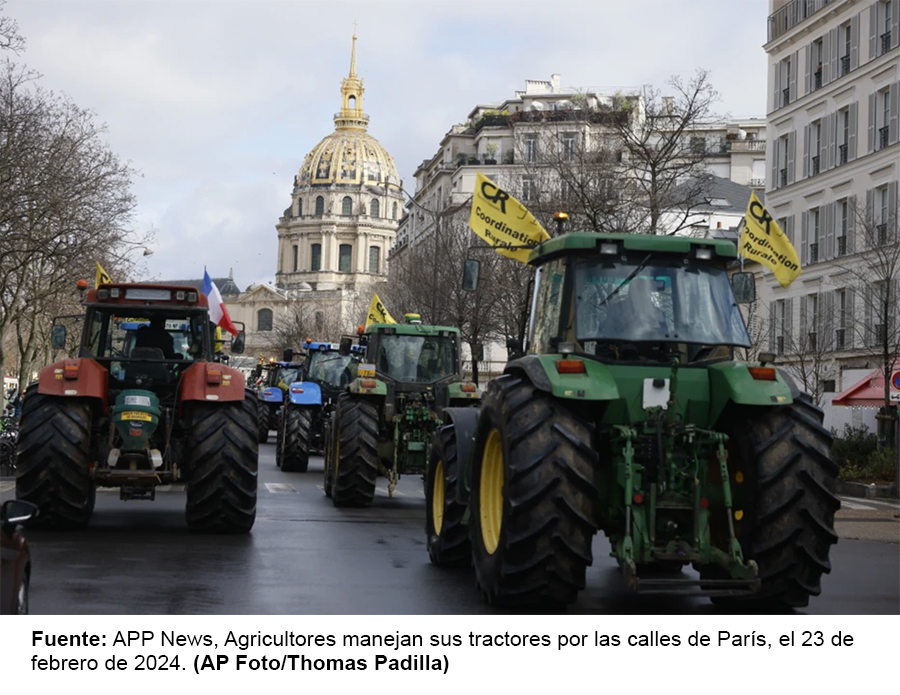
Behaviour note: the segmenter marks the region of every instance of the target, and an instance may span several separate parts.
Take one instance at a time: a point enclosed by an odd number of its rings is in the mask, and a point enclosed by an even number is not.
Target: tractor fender
[[[311,405],[318,406],[322,405],[322,395],[320,385],[314,382],[309,382],[302,381],[291,383],[288,395],[290,404],[307,406]]]
[[[284,392],[280,387],[274,386],[276,387],[266,387],[261,391],[259,393],[259,399],[265,402],[279,404],[283,403]]]
[[[454,408],[445,408],[442,413],[443,425],[453,425],[457,456],[457,463],[460,467],[458,474],[463,478],[463,484],[456,486],[456,501],[461,504],[467,505],[469,496],[469,479],[470,459],[474,445],[479,407],[456,407]]]
[[[482,394],[473,383],[465,382],[454,382],[447,385],[448,402],[472,400],[480,400]],[[473,390],[464,391],[463,386],[465,385]]]
[[[776,380],[755,380],[747,368],[760,365],[756,363],[730,362],[721,362],[709,365],[710,411],[710,422],[715,423],[729,402],[741,405],[770,406],[775,407],[792,404],[794,400],[793,394],[796,388],[792,378],[789,382],[780,370],[776,369]]]
[[[519,374],[525,377],[539,390],[547,392],[558,398],[579,401],[610,401],[619,399],[620,395],[616,380],[607,365],[591,359],[583,359],[584,373],[560,373],[555,364],[561,359],[568,359],[568,355],[547,354],[545,355],[529,355],[508,363],[504,371],[507,374]]]
[[[38,394],[64,397],[93,398],[99,399],[102,405],[102,413],[106,412],[108,405],[108,383],[109,371],[92,358],[68,358],[51,364],[41,369],[38,382]]]
[[[243,374],[238,370],[220,363],[206,362],[198,362],[188,368],[182,375],[179,385],[177,398],[179,405],[187,401],[213,401],[217,402],[242,401],[245,397],[245,379]]]

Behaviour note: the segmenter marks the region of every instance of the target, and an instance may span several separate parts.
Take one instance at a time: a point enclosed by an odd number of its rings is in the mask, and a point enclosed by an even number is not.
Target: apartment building
[[[818,373],[807,387],[828,394],[851,386],[850,380],[842,378],[846,371],[878,367],[873,348],[886,327],[871,305],[871,294],[885,291],[881,286],[862,286],[855,270],[876,263],[875,245],[897,245],[897,202],[900,173],[900,29],[900,0],[771,0],[766,49],[769,67],[767,116],[768,166],[766,208],[790,237],[801,258],[803,274],[787,288],[781,288],[769,270],[758,269],[758,284],[764,340],[783,363],[797,365],[815,355]]]

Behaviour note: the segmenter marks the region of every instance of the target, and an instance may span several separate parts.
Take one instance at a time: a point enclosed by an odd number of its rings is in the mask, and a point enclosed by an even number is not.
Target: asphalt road
[[[430,566],[425,546],[422,478],[404,477],[392,499],[382,486],[371,509],[336,509],[322,491],[322,459],[313,457],[308,473],[283,473],[274,465],[274,447],[261,444],[258,516],[251,535],[236,537],[199,535],[188,531],[184,521],[184,492],[176,490],[158,492],[156,502],[118,500],[118,492],[98,492],[94,517],[85,531],[66,533],[28,529],[27,534],[33,557],[31,613],[46,614],[476,614],[504,612],[484,604],[475,589],[472,570],[446,570]],[[899,614],[900,606],[900,508],[895,503],[845,500],[837,530],[843,538],[832,550],[833,573],[823,578],[823,591],[803,612],[814,614]],[[568,613],[708,614],[718,612],[706,598],[637,596],[628,591],[611,557],[606,539],[598,534],[594,543],[594,564],[588,571],[587,586]],[[3,500],[13,497],[11,478],[0,483]]]

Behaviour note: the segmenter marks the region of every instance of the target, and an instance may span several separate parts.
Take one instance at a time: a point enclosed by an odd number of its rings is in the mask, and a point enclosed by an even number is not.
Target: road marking
[[[840,497],[842,507],[847,509],[856,510],[875,511],[875,507],[870,506],[858,503],[859,502],[852,501],[844,497]]]
[[[376,487],[376,492],[384,496],[388,496],[388,492],[386,488],[380,487]]]
[[[0,483],[0,492],[6,492],[11,491],[15,489],[15,481],[4,481]]]
[[[891,509],[900,509],[900,503],[880,498],[876,499],[868,499],[868,497],[865,501],[870,504],[873,504],[880,507],[885,507]]]
[[[282,493],[295,493],[298,491],[291,484],[281,483],[265,483],[265,486],[268,492],[275,494]]]

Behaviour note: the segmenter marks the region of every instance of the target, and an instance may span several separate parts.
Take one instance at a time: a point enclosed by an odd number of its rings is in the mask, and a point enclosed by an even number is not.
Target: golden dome
[[[306,157],[300,169],[297,184],[301,186],[328,186],[336,184],[360,185],[367,184],[377,185],[389,182],[398,185],[400,181],[393,158],[377,140],[366,132],[369,117],[361,110],[364,90],[363,81],[356,73],[356,35],[354,30],[349,77],[343,78],[341,87],[342,108],[334,117],[335,131],[318,143]]]
[[[339,128],[316,145],[306,157],[299,172],[298,186],[344,184],[366,184],[377,185],[389,181],[396,185],[400,181],[393,158],[379,142],[364,130]]]

